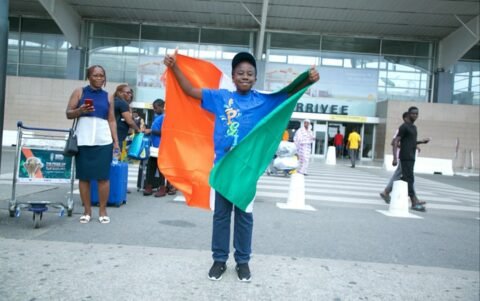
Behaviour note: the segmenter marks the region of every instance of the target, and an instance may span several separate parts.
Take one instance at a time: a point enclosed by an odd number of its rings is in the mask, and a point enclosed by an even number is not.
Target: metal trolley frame
[[[75,168],[74,157],[64,157],[63,151],[67,137],[70,129],[59,129],[28,127],[23,125],[20,120],[17,124],[17,141],[12,186],[12,195],[9,201],[9,211],[10,217],[19,217],[22,209],[26,209],[33,212],[33,224],[34,228],[38,228],[44,212],[48,210],[48,207],[56,208],[60,210],[59,215],[63,216],[66,209],[68,216],[72,216],[73,210],[73,195]],[[47,185],[70,184],[70,190],[66,202],[46,201],[32,201],[18,202],[16,198],[16,187],[18,183],[28,184]],[[39,158],[34,155],[41,156]]]

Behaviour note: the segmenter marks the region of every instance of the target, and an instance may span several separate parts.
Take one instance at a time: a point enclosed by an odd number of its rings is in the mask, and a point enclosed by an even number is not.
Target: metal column
[[[9,4],[9,0],[0,0],[0,126],[1,124],[0,131],[0,170],[1,168],[1,156],[2,152],[3,136],[5,105],[6,76],[6,72],[8,44],[9,20],[8,21]]]

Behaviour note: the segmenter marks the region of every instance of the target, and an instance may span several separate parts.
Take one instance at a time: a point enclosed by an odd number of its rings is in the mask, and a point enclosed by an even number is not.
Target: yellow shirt
[[[361,138],[359,134],[355,132],[351,132],[348,137],[349,147],[349,149],[357,149],[359,148],[359,144],[361,140]]]

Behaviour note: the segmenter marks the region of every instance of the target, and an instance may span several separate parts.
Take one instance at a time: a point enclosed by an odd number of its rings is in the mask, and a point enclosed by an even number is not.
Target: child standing
[[[172,70],[178,82],[185,94],[201,101],[201,107],[215,115],[214,138],[215,163],[221,159],[241,141],[257,124],[260,120],[291,95],[310,84],[319,80],[319,73],[312,67],[309,71],[309,78],[299,84],[289,94],[285,93],[265,94],[252,90],[257,78],[256,62],[254,57],[250,54],[245,52],[238,53],[232,60],[232,76],[233,82],[236,87],[236,91],[230,91],[223,89],[216,90],[195,88],[176,65],[176,51],[174,55],[166,55],[164,61],[165,65]],[[215,205],[213,219],[212,244],[212,255],[214,262],[208,273],[209,280],[220,280],[226,269],[226,264],[229,255],[231,212],[235,210],[233,243],[235,250],[234,255],[237,274],[240,281],[251,281],[251,275],[248,263],[250,259],[253,227],[253,216],[251,212],[245,212],[235,206],[228,200],[216,191],[215,196]]]

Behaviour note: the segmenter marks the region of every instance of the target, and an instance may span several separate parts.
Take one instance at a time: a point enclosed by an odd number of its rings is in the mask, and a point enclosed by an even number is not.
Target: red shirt
[[[343,145],[343,142],[344,138],[342,134],[336,134],[334,138],[334,145],[336,146]]]

